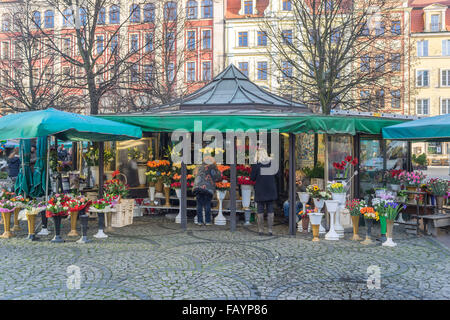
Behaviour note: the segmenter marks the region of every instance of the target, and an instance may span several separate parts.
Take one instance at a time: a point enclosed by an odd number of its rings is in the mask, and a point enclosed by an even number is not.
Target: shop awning
[[[194,133],[194,121],[201,121],[201,130],[215,129],[221,131],[242,129],[243,130],[253,129],[257,130],[264,129],[270,130],[277,129],[281,132],[288,133],[315,133],[346,134],[355,135],[356,133],[373,134],[381,134],[381,130],[385,127],[402,123],[407,120],[370,117],[340,116],[331,115],[329,116],[313,114],[291,113],[267,113],[260,111],[250,111],[244,112],[240,110],[224,110],[223,112],[215,110],[203,110],[199,111],[172,111],[153,113],[132,114],[120,115],[101,115],[100,118],[116,121],[141,127],[143,131],[150,132],[171,132],[178,129],[183,129]]]
[[[424,118],[383,128],[382,134],[384,139],[407,140],[430,141],[450,141],[450,114]]]
[[[28,139],[53,135],[62,140],[85,141],[109,141],[138,139],[142,137],[142,130],[138,127],[94,117],[70,113],[50,108],[45,110],[25,112],[21,113],[11,114],[0,118],[0,139]]]

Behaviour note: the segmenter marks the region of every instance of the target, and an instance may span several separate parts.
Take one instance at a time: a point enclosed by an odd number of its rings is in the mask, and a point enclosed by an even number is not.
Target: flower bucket
[[[164,185],[164,189],[165,205],[163,206],[167,207],[170,207],[170,186]]]
[[[310,220],[308,215],[303,215],[301,220],[303,232],[307,232],[308,231],[309,221]]]
[[[340,201],[334,200],[325,200],[326,207],[329,212],[336,212],[338,208],[339,202]]]
[[[345,204],[346,198],[346,193],[332,193],[332,199],[338,201],[340,205],[341,204]]]
[[[438,214],[446,213],[445,212],[444,210],[443,212],[444,197],[445,196],[438,196],[434,197],[436,198],[436,210]]]
[[[150,186],[148,190],[149,197],[152,205],[154,205],[155,196],[156,188],[154,185],[152,186]]]
[[[94,186],[95,185],[99,183],[99,167],[97,166],[91,166],[91,171],[94,182]]]
[[[242,206],[244,209],[248,209],[250,205],[252,190],[253,190],[253,186],[251,185],[241,185],[242,201]]]
[[[387,227],[386,231],[387,239],[386,241],[382,243],[382,246],[395,247],[397,244],[392,240],[393,236],[393,231],[394,221],[392,220],[388,220],[386,221]]]
[[[316,208],[320,211],[321,211],[325,204],[325,200],[323,199],[314,198],[314,200],[313,198],[315,208]]]
[[[319,213],[313,212],[308,214],[311,222],[313,237],[312,241],[316,242],[319,241],[319,229],[323,213],[317,212]]]
[[[138,165],[138,174],[139,184],[142,186],[146,184],[147,177],[146,177],[145,173],[147,170],[147,166]]]
[[[353,235],[352,239],[353,241],[357,241],[361,240],[361,239],[358,234],[359,230],[359,222],[360,216],[358,215],[356,216],[351,216],[352,223],[353,227]]]

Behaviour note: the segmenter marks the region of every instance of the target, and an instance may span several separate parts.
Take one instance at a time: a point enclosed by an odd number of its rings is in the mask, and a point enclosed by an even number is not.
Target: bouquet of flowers
[[[25,198],[21,195],[18,195],[10,199],[10,201],[14,202],[16,208],[25,208],[25,207],[28,203],[30,200]]]
[[[67,202],[67,206],[69,207],[69,211],[72,212],[77,212],[82,210],[86,208],[87,209],[88,209],[92,202],[92,201],[82,196],[75,196],[77,197],[72,197],[72,199]]]
[[[331,196],[329,192],[325,190],[321,190],[318,185],[310,185],[306,188],[306,192],[307,192],[310,194],[311,198],[328,200],[329,198],[330,200]]]
[[[404,174],[405,176],[405,171],[403,170],[395,170],[391,169],[393,170],[386,171],[384,176],[386,180],[387,183],[394,184],[400,184],[403,182]]]
[[[15,208],[15,203],[9,200],[5,199],[4,199],[0,201],[0,212],[12,212]]]
[[[433,178],[429,180],[428,184],[428,188],[433,195],[436,196],[443,196],[447,195],[448,192],[449,182],[446,180],[441,179],[437,178]]]
[[[222,180],[226,180],[229,181],[230,179],[230,166],[226,165],[218,165],[217,167],[220,172],[221,172],[222,176]]]
[[[353,157],[349,155],[347,156],[346,156],[344,160],[340,162],[333,162],[333,167],[337,170],[338,174],[338,177],[342,177],[346,179],[348,175],[349,170],[351,166],[354,166],[358,164],[358,160],[355,156],[355,158],[351,158]],[[342,175],[343,173],[343,177]]]
[[[71,199],[70,197],[64,194],[57,194],[53,196],[53,197],[49,199],[46,210],[46,214],[47,218],[58,216],[67,216],[68,214],[69,208],[67,204]]]
[[[375,211],[373,207],[363,207],[360,209],[360,213],[364,216],[365,219],[372,219],[378,221],[379,221],[379,213],[376,211]]]
[[[421,184],[426,177],[422,172],[417,171],[415,172],[407,172],[403,175],[404,174],[400,173],[399,176],[403,177],[404,181],[408,186],[412,186],[417,187]]]
[[[0,200],[9,200],[15,197],[15,193],[7,191],[8,190],[2,189],[0,193]]]
[[[181,182],[174,182],[170,184],[171,188],[177,189],[181,188]],[[194,186],[194,183],[189,181],[187,181],[186,184],[188,188]]]
[[[112,180],[108,180],[104,185],[104,192],[107,194],[118,195],[122,197],[122,198],[126,198],[127,197],[129,193],[128,186],[119,180],[118,179],[114,179]]]
[[[248,176],[238,176],[238,177],[237,181],[239,185],[254,185],[257,183],[254,181],[250,180],[250,177]]]
[[[381,215],[385,216],[387,220],[395,220],[398,214],[401,210],[402,209],[406,209],[406,205],[403,205],[403,206],[398,203],[391,201],[385,203],[384,204],[381,208],[380,213],[380,215]]]
[[[333,182],[328,185],[328,191],[332,193],[345,193],[346,191],[344,184],[343,184],[339,182]]]
[[[229,189],[230,187],[230,183],[228,182],[217,182],[216,185],[216,189],[220,191],[225,191]]]
[[[350,215],[354,216],[358,216],[360,213],[361,208],[365,207],[366,205],[365,201],[364,200],[354,199],[350,201],[347,201],[346,205],[346,209],[349,211]]]
[[[298,216],[301,218],[306,217],[308,217],[308,214],[313,212],[317,212],[317,209],[307,209],[311,206],[307,205],[306,206],[306,210],[302,210],[298,212]]]
[[[119,197],[120,196],[116,195],[105,194],[104,198],[106,201],[107,202],[112,206],[110,207],[113,207],[119,203]]]
[[[167,160],[155,160],[153,161],[148,161],[147,164],[148,167],[161,173],[162,172],[166,172],[170,171],[171,167],[171,163]]]
[[[38,214],[42,211],[46,209],[46,204],[43,202],[39,201],[36,199],[31,199],[25,206],[26,214],[32,215],[36,215]]]
[[[103,198],[92,202],[92,207],[93,207],[98,210],[103,210],[107,207],[111,205],[111,204],[107,199]]]
[[[128,148],[127,150],[128,152],[127,154],[128,160],[142,160],[144,156],[144,152],[138,151],[140,150],[136,147],[132,148]]]
[[[236,169],[237,176],[242,176],[249,177],[251,173],[251,167],[248,165],[238,165],[237,164]]]

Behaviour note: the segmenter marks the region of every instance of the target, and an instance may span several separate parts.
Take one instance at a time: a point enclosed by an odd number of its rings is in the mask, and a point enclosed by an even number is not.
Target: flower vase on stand
[[[42,227],[41,231],[36,235],[41,236],[45,236],[49,235],[48,226],[47,228],[48,222],[48,217],[47,219],[45,210],[41,212]]]
[[[322,212],[322,210],[325,204],[325,200],[316,198],[313,199],[315,208],[317,208],[318,212]],[[323,227],[322,222],[319,227],[319,234],[324,234],[326,233],[326,229]]]
[[[166,184],[164,184],[164,189],[165,205],[163,206],[167,207],[170,207],[170,185]]]
[[[248,209],[250,205],[252,190],[253,192],[253,186],[251,185],[247,185],[241,184],[242,201],[242,205],[243,209]]]
[[[436,202],[436,212],[437,214],[441,214],[444,213],[443,210],[444,200],[444,196],[435,196]]]
[[[339,205],[339,201],[335,200],[327,200],[325,201],[326,207],[330,215],[330,228],[329,232],[325,235],[325,239],[334,241],[339,240],[339,236],[335,230],[335,215]]]
[[[344,238],[344,229],[340,223],[340,215],[341,211],[345,208],[346,194],[347,193],[332,193],[332,198],[333,200],[337,200],[339,203],[338,208],[336,212],[335,219],[335,230],[338,234],[340,238]]]
[[[227,190],[217,190],[216,192],[219,204],[219,209],[218,214],[215,219],[214,222],[216,225],[226,225],[226,220],[224,216],[223,217],[222,207],[222,203],[227,194]]]
[[[80,220],[82,236],[78,241],[77,239],[77,243],[88,243],[92,241],[87,238],[88,223],[88,219],[89,217],[87,213],[86,215],[86,208],[81,209],[78,213]]]
[[[309,193],[305,192],[297,192],[299,199],[302,204],[302,208],[303,212],[306,212],[306,206],[309,201],[310,196]],[[302,232],[305,231],[306,233],[307,229],[307,223],[305,228],[303,222],[303,220],[304,220],[302,216],[302,221],[301,221],[299,222],[298,231]]]
[[[77,232],[76,228],[78,216],[78,211],[70,211],[70,217],[71,227],[71,231],[66,235],[70,237],[73,236],[79,236],[79,234]]]
[[[175,223],[181,223],[181,188],[175,188],[176,195],[179,201],[179,211],[175,219]]]
[[[360,216],[358,215],[352,215],[351,217],[353,229],[353,235],[352,240],[354,241],[358,241],[362,240],[358,234],[359,230],[359,222]]]
[[[108,234],[107,236],[104,232],[105,222],[105,212],[108,210],[107,207],[104,209],[97,209],[92,207],[88,209],[90,210],[88,211],[95,212],[96,212],[98,217],[98,230],[94,237],[99,239],[108,238]]]
[[[156,189],[154,181],[149,183],[149,187],[148,191],[149,197],[151,202],[150,203],[151,205],[155,205],[155,195]]]
[[[60,215],[53,216],[53,217],[55,228],[55,235],[51,242],[56,243],[61,243],[65,242],[60,235],[61,223],[62,217],[61,215]]]
[[[11,217],[13,210],[4,209],[2,208],[1,210],[3,222],[4,224],[4,232],[0,237],[1,238],[7,239],[12,237],[14,236],[10,229]]]
[[[365,218],[366,230],[366,239],[360,243],[364,245],[369,245],[373,243],[373,242],[371,239],[371,231],[373,223],[373,219],[369,219]]]
[[[12,230],[13,232],[20,231],[21,231],[21,229],[19,223],[19,213],[21,210],[21,208],[17,207],[14,210],[14,224]]]
[[[383,244],[386,240],[386,231],[387,227],[386,222],[386,217],[384,216],[380,216],[380,240]]]
[[[394,247],[398,245],[392,240],[393,236],[393,232],[394,220],[386,220],[386,231],[387,239],[386,241],[382,243],[382,246]]]
[[[39,240],[37,239],[35,235],[35,221],[37,214],[34,213],[28,210],[27,209],[26,215],[28,223],[28,234],[27,239],[33,241]]]
[[[319,236],[319,227],[321,224],[323,213],[319,212],[314,212],[307,214],[309,215],[309,219],[311,223],[312,227],[313,237],[312,241],[315,242],[320,241]]]

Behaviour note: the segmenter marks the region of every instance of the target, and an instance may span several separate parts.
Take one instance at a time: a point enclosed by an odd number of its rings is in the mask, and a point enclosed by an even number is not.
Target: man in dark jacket
[[[267,151],[260,147],[256,153],[257,163],[252,165],[251,175],[250,179],[255,182],[255,200],[257,204],[257,218],[259,235],[263,235],[264,223],[264,211],[267,210],[268,230],[270,236],[271,236],[274,219],[274,208],[273,204],[276,199],[277,201],[278,195],[276,181],[276,175],[261,174],[261,168],[269,168],[271,165],[271,158],[267,156]]]
[[[8,165],[8,174],[11,179],[12,179],[14,183],[19,173],[21,162],[19,156],[18,157],[19,151],[17,147],[11,152],[9,156],[7,161]]]
[[[214,194],[216,188],[216,184],[221,178],[221,174],[216,165],[212,157],[209,157],[209,162],[213,164],[208,164],[204,163],[196,168],[194,184],[193,191],[196,196],[197,204],[197,224],[202,226],[203,222],[203,207],[205,210],[205,218],[206,222],[205,225],[211,225],[211,201]]]

